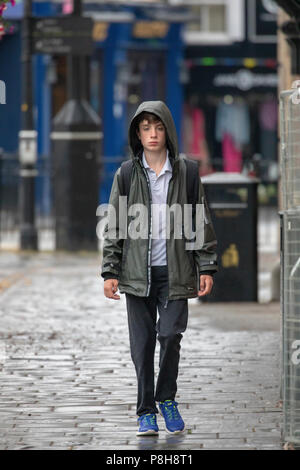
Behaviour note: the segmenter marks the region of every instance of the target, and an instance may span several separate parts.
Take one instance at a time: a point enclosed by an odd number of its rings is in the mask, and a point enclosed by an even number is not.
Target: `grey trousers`
[[[151,287],[149,297],[139,297],[126,293],[126,300],[131,356],[136,370],[138,390],[137,399],[137,416],[146,413],[159,413],[155,402],[175,399],[177,388],[178,369],[180,356],[180,342],[182,338],[182,333],[186,330],[188,318],[188,299],[166,301],[168,290],[168,273],[167,266],[152,266],[151,271]],[[159,371],[155,393],[154,392],[154,358],[156,342],[156,337],[160,344]],[[157,308],[160,316],[157,322]]]

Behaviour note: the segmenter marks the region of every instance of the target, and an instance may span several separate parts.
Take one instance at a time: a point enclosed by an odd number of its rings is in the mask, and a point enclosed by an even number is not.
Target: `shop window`
[[[193,92],[187,96],[183,107],[181,151],[189,158],[199,161],[200,171],[201,176],[217,171],[233,173],[243,173],[257,176],[264,185],[271,185],[276,184],[278,177],[278,106],[276,92],[263,92],[254,90],[246,94],[236,92],[232,94]]]

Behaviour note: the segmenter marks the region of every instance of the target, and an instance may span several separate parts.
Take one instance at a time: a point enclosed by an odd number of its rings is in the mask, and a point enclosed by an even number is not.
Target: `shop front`
[[[185,97],[183,126],[190,132],[184,132],[183,147],[183,152],[200,159],[203,175],[213,170],[229,172],[241,172],[249,167],[256,159],[260,168],[260,178],[264,181],[272,181],[277,179],[277,119],[278,115],[277,104],[277,77],[274,60],[269,66],[257,66],[250,69],[242,66],[204,66],[189,60],[188,65],[192,78]]]

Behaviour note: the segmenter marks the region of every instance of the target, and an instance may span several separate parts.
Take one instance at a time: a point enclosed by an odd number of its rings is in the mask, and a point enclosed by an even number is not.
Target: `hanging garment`
[[[225,134],[227,134],[231,136],[237,148],[247,144],[250,142],[250,120],[248,106],[242,103],[238,103],[228,104],[222,101],[217,108],[216,119],[216,127],[215,136],[217,141],[222,142]]]
[[[260,126],[265,130],[267,130],[277,132],[278,113],[278,109],[277,102],[275,99],[268,99],[259,105],[259,118]]]
[[[206,140],[205,131],[205,117],[203,111],[200,109],[196,108],[192,110],[193,129],[193,133],[192,152],[191,157],[200,161],[200,175],[204,175],[212,172],[208,148]]]
[[[184,130],[184,134],[185,151],[190,158],[200,161],[200,175],[205,175],[213,171],[210,160],[207,142],[206,143],[205,120],[205,116],[203,111],[198,108],[192,108],[187,105],[185,107]]]
[[[232,136],[226,133],[223,138],[222,146],[223,156],[223,168],[225,172],[242,172],[242,152],[235,145],[233,141]]]
[[[259,113],[258,111],[260,130],[260,152],[262,157],[261,166],[261,172],[260,176],[264,179],[269,180],[269,172],[272,166],[272,162],[277,162],[278,158],[277,126],[278,122],[278,108],[276,99],[269,99],[259,105]]]

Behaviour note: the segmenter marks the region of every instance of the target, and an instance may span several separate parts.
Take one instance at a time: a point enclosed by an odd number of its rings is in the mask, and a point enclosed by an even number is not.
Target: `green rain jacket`
[[[118,288],[120,293],[127,293],[142,297],[149,296],[151,285],[151,196],[150,184],[147,172],[142,163],[143,148],[136,134],[135,118],[144,111],[156,114],[165,125],[167,136],[167,144],[172,170],[172,175],[169,184],[166,204],[170,206],[177,203],[182,206],[187,203],[186,176],[186,164],[178,152],[177,135],[172,116],[167,106],[161,101],[147,101],[140,105],[131,121],[129,129],[129,141],[133,166],[131,183],[127,206],[138,203],[145,205],[148,209],[149,218],[148,229],[148,238],[134,238],[121,236],[118,223],[115,232],[116,236],[111,238],[107,223],[104,229],[104,234],[101,275],[104,279],[115,278],[119,280]],[[217,242],[209,211],[200,177],[199,186],[198,203],[205,206],[204,241],[202,248],[197,250],[185,250],[187,239],[174,237],[174,224],[170,218],[170,237],[166,239],[166,247],[169,287],[168,300],[198,297],[200,273],[213,273],[218,271],[216,248]],[[120,166],[114,176],[109,202],[114,206],[118,219],[120,188]],[[127,225],[132,220],[127,213]]]

